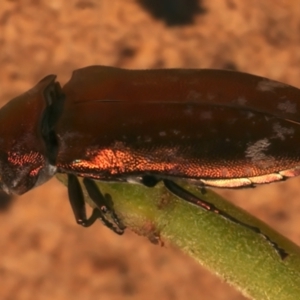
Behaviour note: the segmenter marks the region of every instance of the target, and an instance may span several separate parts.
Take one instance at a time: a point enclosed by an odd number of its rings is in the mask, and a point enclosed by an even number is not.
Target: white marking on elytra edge
[[[187,115],[192,115],[194,111],[194,110],[193,106],[189,105],[184,109],[184,113]]]
[[[266,138],[259,140],[254,143],[249,144],[245,152],[245,156],[253,161],[255,161],[264,160],[270,158],[263,152],[266,152],[271,144],[267,138]]]
[[[240,96],[237,100],[237,103],[242,106],[246,104],[247,101],[245,97],[243,95],[241,98]]]
[[[212,112],[210,111],[204,111],[200,113],[201,120],[202,119],[212,119]]]
[[[142,184],[142,178],[140,177],[127,177],[126,180],[126,182],[133,184]]]
[[[265,92],[268,91],[272,91],[277,88],[284,88],[289,86],[286,84],[271,80],[267,79],[262,79],[264,80],[259,81],[257,85],[257,90]]]
[[[174,131],[173,129],[173,133],[176,135],[177,135],[181,132],[180,131],[175,129]]]
[[[151,137],[147,136],[145,136],[144,141],[144,142],[148,143],[152,141]]]
[[[293,113],[293,114],[297,112],[297,104],[295,103],[290,102],[292,101],[287,100],[283,102],[280,102],[277,107],[279,108],[278,109],[288,113]]]
[[[248,113],[247,111],[247,119],[249,119],[255,116],[254,113],[253,113],[249,111]]]
[[[209,93],[207,96],[208,100],[213,100],[216,96],[217,95],[213,94]]]
[[[275,123],[273,126],[274,136],[271,138],[277,138],[283,141],[284,139],[285,141],[286,136],[292,136],[294,133],[294,129],[292,128],[287,128],[282,126],[278,123]]]
[[[196,101],[200,99],[201,97],[201,93],[198,92],[194,90],[190,90],[187,95],[186,98],[186,100],[192,101]]]
[[[166,132],[165,131],[161,131],[160,133],[159,131],[159,136],[166,136]]]

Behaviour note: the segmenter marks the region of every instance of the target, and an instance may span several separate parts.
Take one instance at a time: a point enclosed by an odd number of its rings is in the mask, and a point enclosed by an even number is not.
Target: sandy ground
[[[0,98],[1,104],[30,88],[45,75],[52,73],[57,74],[60,82],[65,83],[74,69],[93,64],[99,64],[130,68],[164,68],[168,67],[199,68],[227,68],[261,75],[300,87],[300,8],[298,0],[254,0],[250,1],[228,0],[199,1],[193,0],[154,0],[97,0],[46,1],[42,0],[0,0]],[[55,180],[14,200],[9,208],[0,212],[0,300],[91,299],[245,299],[243,296],[176,249],[156,246],[128,231],[122,238],[110,232],[99,223],[89,229],[83,229],[75,224],[67,199],[65,187]],[[300,245],[300,191],[299,186],[300,180],[296,178],[283,183],[279,183],[248,190],[222,192],[228,198],[257,216]]]

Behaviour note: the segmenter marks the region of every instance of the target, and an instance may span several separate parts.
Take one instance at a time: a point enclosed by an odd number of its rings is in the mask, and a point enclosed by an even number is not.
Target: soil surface
[[[52,0],[0,0],[0,105],[30,88],[47,74],[57,74],[59,82],[64,83],[70,78],[72,70],[89,65],[98,64],[130,68],[225,68],[257,74],[300,87],[300,9],[299,0],[254,0],[250,1],[228,0],[201,1],[191,0],[125,0],[72,0],[68,1]],[[128,231],[120,238],[98,223],[87,230],[76,225],[67,199],[66,188],[54,179],[45,184],[12,201],[11,205],[1,205],[0,220],[0,300],[91,299],[218,299],[245,299],[241,294],[174,248],[154,246],[147,240]],[[300,178],[295,178],[288,181],[246,190],[232,191],[222,191],[223,195],[260,218],[296,243],[300,245]]]

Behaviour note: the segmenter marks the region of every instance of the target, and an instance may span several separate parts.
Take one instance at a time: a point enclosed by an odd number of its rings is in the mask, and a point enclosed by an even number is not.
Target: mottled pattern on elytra
[[[61,147],[58,156],[58,169],[64,172],[72,172],[97,179],[123,181],[148,174],[161,178],[178,177],[196,181],[207,185],[233,187],[271,182],[298,175],[300,162],[300,152],[296,146],[300,135],[298,104],[300,100],[299,90],[284,84],[256,76],[236,72],[213,70],[154,70],[142,71],[122,70],[114,68],[94,66],[75,71],[71,80],[64,88],[67,98],[65,111],[56,129]],[[72,137],[71,132],[76,133],[76,139]],[[88,116],[82,120],[81,115]]]

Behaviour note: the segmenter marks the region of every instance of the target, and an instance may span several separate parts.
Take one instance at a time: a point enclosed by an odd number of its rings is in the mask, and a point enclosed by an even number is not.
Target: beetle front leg
[[[123,234],[125,226],[121,227],[120,223],[115,222],[119,228],[115,228],[115,226],[105,218],[104,213],[108,210],[102,200],[103,196],[98,189],[98,195],[94,191],[91,197],[90,191],[90,187],[87,191],[97,207],[93,209],[91,216],[88,219],[86,215],[86,210],[83,192],[79,182],[76,176],[72,174],[68,174],[68,190],[69,200],[77,223],[85,227],[90,227],[98,218],[103,222],[105,226],[109,228],[118,234]],[[98,197],[100,199],[95,199]]]
[[[90,226],[95,222],[98,217],[97,209],[93,209],[92,215],[88,218],[87,219],[85,204],[82,189],[78,180],[76,176],[71,174],[68,174],[68,192],[69,200],[77,223],[85,227],[89,227]]]

